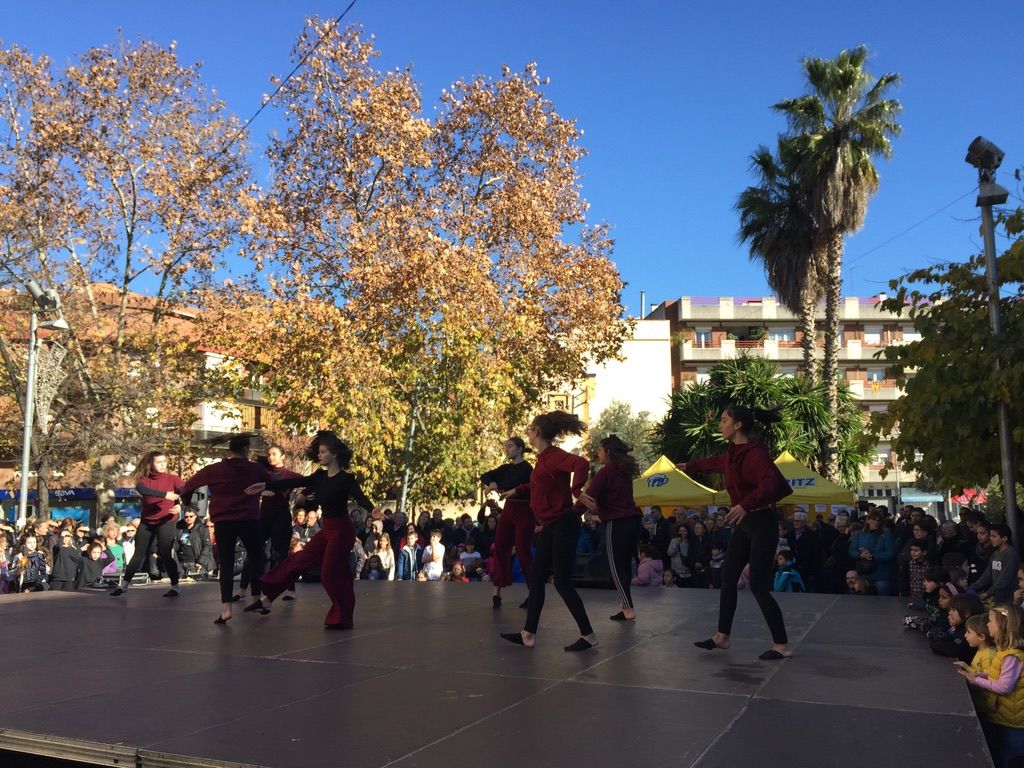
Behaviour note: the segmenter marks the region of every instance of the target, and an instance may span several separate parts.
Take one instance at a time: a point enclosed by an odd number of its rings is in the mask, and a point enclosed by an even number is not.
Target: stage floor
[[[160,597],[167,585],[132,588],[123,599],[100,593],[50,593],[0,597],[3,704],[0,719],[0,764],[13,767],[11,752],[23,751],[98,764],[126,766],[267,766],[273,768],[395,768],[620,766],[675,767],[955,765],[959,768],[992,765],[967,690],[948,660],[932,656],[921,636],[903,630],[900,619],[907,612],[899,598],[780,594],[795,655],[782,663],[756,660],[771,643],[751,595],[742,593],[730,651],[705,652],[691,645],[714,630],[719,594],[705,590],[637,590],[638,622],[622,624],[607,620],[618,609],[615,591],[581,590],[601,645],[588,653],[565,653],[562,647],[578,636],[570,616],[550,585],[537,646],[530,651],[502,641],[497,633],[521,628],[525,612],[516,607],[526,594],[522,584],[506,590],[504,608],[492,610],[489,584],[357,582],[356,630],[338,633],[321,628],[327,602],[319,584],[300,585],[296,602],[277,602],[267,617],[240,613],[226,626],[215,626],[219,599],[216,584],[185,585],[176,601]]]

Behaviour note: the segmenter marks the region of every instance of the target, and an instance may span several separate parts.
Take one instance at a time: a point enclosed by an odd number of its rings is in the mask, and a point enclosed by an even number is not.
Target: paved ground
[[[521,649],[498,639],[498,632],[521,628],[523,586],[506,590],[505,608],[492,610],[487,584],[358,582],[357,629],[342,634],[321,628],[327,601],[319,585],[300,585],[298,601],[276,603],[270,616],[237,613],[228,626],[214,626],[219,596],[214,584],[186,585],[177,601],[161,598],[165,585],[131,589],[125,598],[65,593],[0,597],[0,652],[4,661],[4,707],[0,708],[0,749],[25,749],[112,765],[255,765],[276,768],[449,768],[463,766],[553,768],[567,766],[717,767],[955,765],[959,768],[991,765],[967,690],[947,660],[931,655],[922,637],[905,631],[899,620],[906,611],[899,599],[816,595],[780,595],[796,656],[783,662],[760,662],[756,656],[771,644],[751,596],[742,593],[732,649],[705,653],[690,644],[714,630],[718,593],[702,590],[638,591],[638,622],[624,625],[606,619],[618,608],[613,591],[582,591],[601,644],[593,651],[571,654],[561,648],[577,636],[570,616],[550,587],[536,649]]]

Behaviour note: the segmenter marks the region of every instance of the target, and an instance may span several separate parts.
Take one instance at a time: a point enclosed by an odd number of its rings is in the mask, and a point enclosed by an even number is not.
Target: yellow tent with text
[[[824,504],[844,504],[851,505],[856,502],[856,493],[831,482],[798,461],[788,452],[784,452],[774,461],[793,489],[793,493],[779,503],[784,504],[803,504],[807,505]],[[726,491],[719,491],[716,495],[716,502],[723,504],[730,503]]]
[[[706,506],[714,503],[715,491],[695,481],[676,467],[674,463],[665,456],[661,456],[658,460],[633,482],[634,502],[640,506],[677,507],[691,505]]]

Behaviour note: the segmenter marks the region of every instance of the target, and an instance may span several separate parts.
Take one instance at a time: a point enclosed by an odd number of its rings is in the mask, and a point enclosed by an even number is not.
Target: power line
[[[954,200],[935,211],[929,214],[909,227],[872,248],[847,261],[846,266],[849,267],[869,255],[879,250],[899,238],[907,234],[919,226],[976,192],[976,187],[973,187],[965,193]]]
[[[343,19],[354,6],[358,0],[351,0],[347,7],[338,15],[310,49],[303,55],[295,66],[238,131],[226,142],[224,146],[207,160],[207,164],[212,163],[229,149],[245,132],[254,121],[271,102],[291,79],[303,66],[308,59],[334,31]]]

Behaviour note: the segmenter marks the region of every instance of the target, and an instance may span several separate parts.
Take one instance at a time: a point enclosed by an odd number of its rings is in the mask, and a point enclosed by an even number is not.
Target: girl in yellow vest
[[[996,652],[985,669],[977,670],[959,661],[956,665],[958,672],[971,684],[985,691],[985,707],[979,714],[995,765],[1001,768],[1010,765],[1013,760],[1024,755],[1024,687],[1021,677],[1024,656],[1024,612],[1018,605],[998,606],[989,611],[988,629],[994,641]]]

